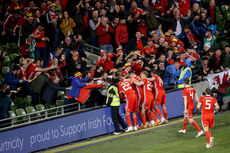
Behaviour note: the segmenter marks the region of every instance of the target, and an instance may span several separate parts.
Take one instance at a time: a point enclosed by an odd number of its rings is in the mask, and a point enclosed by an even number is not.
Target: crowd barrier
[[[100,108],[85,112],[81,112],[76,114],[70,115],[47,121],[44,121],[30,125],[6,131],[0,132],[0,152],[31,152],[60,145],[71,142],[80,140],[113,132],[114,128],[110,112],[110,107],[106,107],[104,108]],[[182,94],[181,90],[177,90],[166,94],[167,102],[168,113],[168,117],[172,118],[184,115],[183,114],[183,103]],[[124,104],[121,104],[120,111],[121,116],[124,118]]]

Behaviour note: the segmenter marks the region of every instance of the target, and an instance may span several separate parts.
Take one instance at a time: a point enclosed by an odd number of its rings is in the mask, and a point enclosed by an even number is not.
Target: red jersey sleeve
[[[187,97],[186,90],[187,89],[183,89],[182,91],[182,95]]]

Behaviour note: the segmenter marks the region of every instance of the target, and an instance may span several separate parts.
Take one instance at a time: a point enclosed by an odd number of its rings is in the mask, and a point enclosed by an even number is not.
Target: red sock
[[[154,118],[155,121],[158,119],[156,115],[157,114],[152,111],[149,112],[149,113],[152,118]]]
[[[145,113],[143,114],[142,115],[142,122],[145,127],[146,125],[146,117]]]
[[[155,108],[156,113],[158,114],[161,119],[163,116],[159,108]]]
[[[168,113],[166,108],[162,110],[164,111],[163,112],[166,120],[168,120]]]
[[[150,116],[150,112],[145,115],[148,116],[149,122],[153,120],[151,114]]]
[[[201,130],[197,123],[194,121],[193,120],[192,125],[198,130],[196,131],[201,132]]]
[[[205,134],[207,138],[207,143],[210,143],[211,134],[208,130],[206,133],[205,131]]]
[[[130,114],[126,114],[125,117],[126,117],[126,121],[128,125],[128,126],[132,126]]]
[[[134,126],[137,126],[138,124],[137,117],[135,113],[134,115],[132,115],[133,122]]]
[[[188,122],[188,119],[186,118],[185,117],[182,130],[185,130]]]
[[[139,120],[143,120],[141,118],[141,111],[137,111],[137,116],[141,119]]]
[[[153,109],[152,113],[156,116],[158,115],[156,113]]]

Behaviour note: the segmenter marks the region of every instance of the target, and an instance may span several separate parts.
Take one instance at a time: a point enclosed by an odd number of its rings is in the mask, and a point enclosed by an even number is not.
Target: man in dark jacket
[[[61,91],[70,90],[73,88],[71,87],[67,87],[69,88],[64,87],[60,87],[59,84],[60,80],[59,77],[55,76],[51,79],[53,80],[47,84],[45,88],[42,96],[42,100],[50,104],[55,104],[57,105],[56,101],[57,99],[57,91]]]
[[[142,38],[142,35],[140,31],[137,31],[135,35],[136,37],[130,40],[124,49],[127,54],[129,51],[133,51],[137,49],[137,48],[140,49],[141,53],[143,50],[144,46],[148,45],[147,44],[148,37],[144,37],[144,35]]]
[[[17,86],[21,83],[28,83],[28,81],[18,78],[17,77],[20,73],[20,67],[18,65],[14,65],[12,69],[12,70],[7,73],[5,78],[3,84],[6,84],[10,86],[8,87],[12,90],[17,90]]]
[[[9,117],[9,113],[8,113],[10,109],[12,102],[11,97],[10,99],[11,94],[11,90],[10,89],[6,89],[4,92],[0,92],[0,120],[3,119],[5,119]],[[3,120],[5,121],[0,121],[0,128],[4,127],[12,125],[11,124],[11,120]]]
[[[42,72],[42,73],[38,75],[35,79],[28,84],[28,94],[31,95],[32,99],[32,105],[34,106],[38,104],[39,100],[39,98],[44,88],[49,81],[49,74],[44,72]]]

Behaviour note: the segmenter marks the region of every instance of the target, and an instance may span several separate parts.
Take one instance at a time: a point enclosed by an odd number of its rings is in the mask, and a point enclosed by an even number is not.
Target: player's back
[[[210,96],[204,96],[200,98],[200,102],[202,105],[202,117],[210,117],[214,116],[214,106],[217,102],[215,98]]]
[[[163,80],[157,75],[155,75],[151,76],[155,78],[155,82],[154,80],[153,84],[155,92],[159,91],[160,90],[164,90],[163,87]]]
[[[196,93],[195,89],[189,86],[190,87],[185,87],[182,91],[183,96],[186,96],[187,98],[187,106],[190,107],[195,107],[194,102],[194,97]]]
[[[133,96],[131,95],[135,94],[135,90],[133,89],[131,85],[132,83],[129,81],[123,81],[125,82],[120,82],[119,86],[118,87],[119,91],[125,93],[123,94],[127,97],[126,98],[129,96]]]
[[[144,82],[143,89],[143,94],[146,96],[153,96],[153,85],[149,80],[145,79],[141,80]]]

